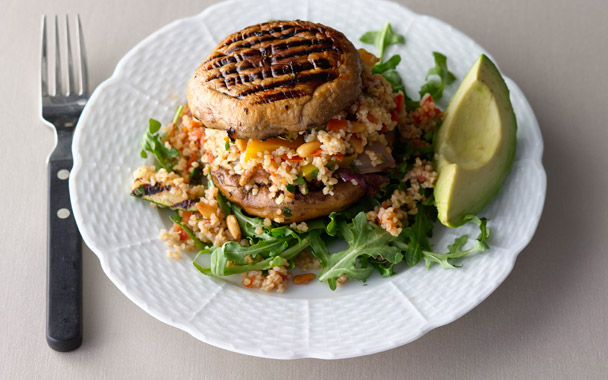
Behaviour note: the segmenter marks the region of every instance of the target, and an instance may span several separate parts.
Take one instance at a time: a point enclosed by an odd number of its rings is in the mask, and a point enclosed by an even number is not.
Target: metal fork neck
[[[55,149],[51,155],[48,161],[68,160],[72,160],[71,148],[74,129],[73,127],[69,128],[57,128],[56,131],[57,139],[57,143]]]

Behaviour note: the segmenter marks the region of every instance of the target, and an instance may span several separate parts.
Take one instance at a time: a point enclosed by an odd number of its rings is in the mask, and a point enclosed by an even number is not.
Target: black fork
[[[41,94],[42,116],[56,131],[57,143],[48,163],[48,178],[49,188],[48,211],[47,264],[47,342],[52,349],[63,352],[77,349],[82,344],[82,253],[81,238],[74,219],[69,197],[68,180],[73,163],[71,148],[73,133],[81,113],[88,99],[88,79],[85,50],[79,15],[75,17],[76,61],[74,59],[69,27],[69,19],[66,14],[64,26],[64,43],[60,42],[59,24],[58,17],[54,17],[55,51],[54,63],[49,64],[47,46],[47,23],[46,16],[42,16],[41,61]],[[49,65],[54,66],[54,86],[49,86]],[[67,62],[62,62],[60,51],[62,45],[67,51]],[[62,66],[68,74],[63,82],[62,78]]]

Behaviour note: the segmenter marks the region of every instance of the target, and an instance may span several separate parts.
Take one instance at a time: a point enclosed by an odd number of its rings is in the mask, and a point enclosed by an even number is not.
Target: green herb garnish
[[[386,48],[391,45],[396,44],[404,44],[405,40],[403,36],[395,33],[392,30],[391,23],[386,23],[381,30],[377,31],[371,31],[366,33],[360,37],[360,41],[365,43],[375,45],[377,52],[381,62],[383,59],[384,53]]]
[[[408,97],[406,93],[402,78],[396,70],[397,65],[401,62],[401,55],[394,55],[384,62],[383,60],[385,49],[392,44],[401,44],[405,43],[404,37],[393,32],[390,24],[388,23],[379,31],[373,31],[365,33],[360,39],[362,42],[375,45],[380,61],[372,67],[372,73],[377,74],[382,74],[385,79],[391,84],[394,92],[402,91],[405,97],[407,109],[414,109],[419,107],[419,101],[415,101]],[[442,97],[445,86],[454,82],[457,78],[447,69],[447,58],[442,54],[437,52],[433,52],[435,63],[435,67],[429,69],[425,78],[426,82],[421,88],[419,92],[421,98],[428,92],[436,102]]]
[[[158,133],[161,127],[161,122],[150,118],[149,122],[149,126],[144,135],[140,144],[142,148],[140,154],[143,159],[148,157],[146,151],[152,153],[156,160],[158,166],[171,172],[176,162],[175,158],[179,155],[179,151],[174,147],[167,148],[161,137]]]
[[[199,166],[195,167],[192,171],[189,176],[191,185],[192,184],[200,184],[202,181],[203,175],[203,171],[201,167],[199,161]]]
[[[362,257],[373,258],[381,258],[393,264],[402,260],[403,258],[399,248],[389,245],[394,238],[389,233],[380,227],[368,222],[365,213],[361,212],[355,218],[351,224],[343,224],[340,232],[350,247],[344,251],[328,255],[327,264],[323,269],[319,276],[319,281],[327,281],[332,290],[336,288],[336,281],[340,276],[344,274],[349,278],[364,281],[368,278],[374,268],[370,266],[364,266],[358,259]]]
[[[429,69],[425,78],[427,81],[421,88],[419,92],[421,97],[428,93],[436,102],[442,97],[445,86],[453,83],[456,79],[455,75],[448,70],[447,65],[447,58],[442,54],[437,52],[433,52],[435,62],[435,66]]]
[[[293,183],[297,185],[305,185],[306,183],[305,179],[304,178],[301,174],[298,174],[297,178],[295,179]],[[318,169],[316,169],[317,171],[318,173]]]

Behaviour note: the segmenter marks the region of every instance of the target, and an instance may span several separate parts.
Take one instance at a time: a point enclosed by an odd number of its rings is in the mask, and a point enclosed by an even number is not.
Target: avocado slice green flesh
[[[434,143],[435,159],[435,168],[438,173],[438,178],[434,192],[435,203],[438,211],[438,218],[446,226],[457,227],[463,224],[465,215],[479,213],[497,194],[512,165],[516,149],[516,118],[510,101],[509,92],[504,80],[493,62],[486,55],[481,55],[466,75],[445,112],[445,119],[436,134]]]

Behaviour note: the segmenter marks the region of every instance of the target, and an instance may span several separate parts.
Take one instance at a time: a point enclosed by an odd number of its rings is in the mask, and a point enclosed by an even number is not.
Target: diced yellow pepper
[[[358,49],[361,59],[365,64],[371,68],[372,67],[379,61],[379,58],[377,57],[373,54],[364,49]]]
[[[281,147],[287,147],[292,149],[296,149],[303,143],[303,139],[300,137],[295,140],[290,141],[278,138],[270,138],[263,140],[259,140],[251,139],[247,147],[245,155],[244,160],[247,161],[252,158],[257,157],[258,152],[264,152],[266,151],[271,152]]]
[[[306,180],[311,181],[309,180],[315,179],[318,169],[315,165],[311,164],[308,164],[302,167],[302,173]],[[317,170],[317,172],[314,171]]]

